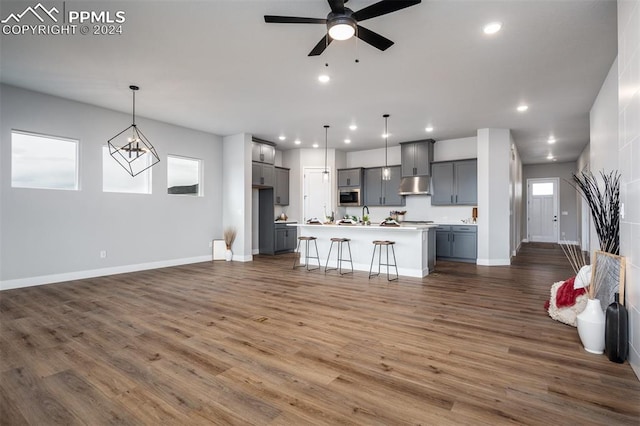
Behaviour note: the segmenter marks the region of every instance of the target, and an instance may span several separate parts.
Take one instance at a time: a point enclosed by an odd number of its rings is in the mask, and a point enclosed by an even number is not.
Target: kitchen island
[[[298,236],[313,236],[317,238],[317,243],[321,265],[324,269],[331,244],[331,238],[349,238],[354,270],[369,271],[374,247],[373,240],[388,240],[395,241],[395,251],[399,275],[420,278],[426,276],[433,271],[435,264],[435,225],[407,225],[397,226],[359,225],[315,224],[289,224],[298,228]],[[330,267],[335,265],[336,247],[335,244],[331,254]],[[304,244],[300,244],[301,261],[304,262]],[[374,271],[377,271],[377,254],[374,264]],[[386,266],[381,266],[381,273],[386,273]],[[348,269],[350,265],[343,262],[343,269]],[[347,250],[345,246],[343,257],[347,257]],[[313,243],[312,242],[310,250],[314,254]],[[383,264],[385,261],[385,250],[383,250]],[[309,262],[313,264],[314,258]]]

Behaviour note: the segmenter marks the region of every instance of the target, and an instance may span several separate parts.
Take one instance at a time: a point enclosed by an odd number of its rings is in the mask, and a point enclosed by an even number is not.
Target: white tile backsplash
[[[630,345],[629,360],[636,374],[640,378],[640,167],[636,166],[640,163],[640,0],[618,0],[618,89],[619,141],[618,166],[623,174],[621,181],[621,200],[625,205],[625,217],[621,221],[621,254],[627,258],[625,298],[629,316]]]

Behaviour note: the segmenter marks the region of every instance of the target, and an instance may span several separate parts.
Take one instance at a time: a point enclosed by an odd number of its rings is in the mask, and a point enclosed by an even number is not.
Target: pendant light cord
[[[329,125],[325,125],[324,128],[325,126],[325,173],[328,173],[327,164],[327,155],[328,147],[328,131]]]
[[[390,114],[386,114],[384,115],[385,121],[385,168],[388,169],[387,152],[388,154],[388,129],[387,122],[389,115]]]
[[[132,123],[135,127],[135,90],[133,90],[133,100],[132,119]]]

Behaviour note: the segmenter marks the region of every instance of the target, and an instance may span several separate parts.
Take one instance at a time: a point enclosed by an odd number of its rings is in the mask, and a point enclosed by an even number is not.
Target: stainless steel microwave
[[[361,206],[361,193],[359,188],[341,188],[339,191],[339,200],[338,206]]]

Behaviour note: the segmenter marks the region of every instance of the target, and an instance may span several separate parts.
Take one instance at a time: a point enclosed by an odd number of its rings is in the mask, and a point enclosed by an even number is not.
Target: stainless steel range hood
[[[406,177],[402,178],[399,189],[399,195],[413,195],[422,194],[431,195],[430,186],[431,176],[413,176],[411,177]]]

